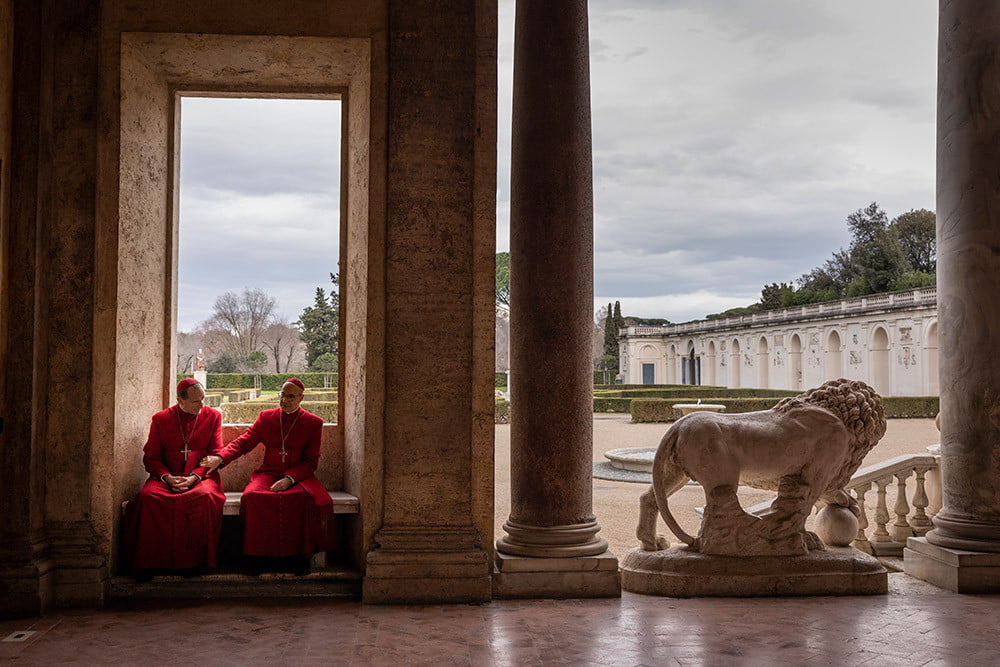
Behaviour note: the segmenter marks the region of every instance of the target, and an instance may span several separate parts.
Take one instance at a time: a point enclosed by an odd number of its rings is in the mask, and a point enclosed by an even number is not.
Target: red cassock
[[[204,406],[198,415],[190,415],[175,405],[153,415],[148,439],[144,447],[143,463],[150,476],[136,497],[127,504],[123,537],[128,561],[133,569],[184,569],[196,567],[215,567],[225,497],[217,471],[206,477],[206,468],[198,466],[200,459],[209,454],[217,454],[222,447],[222,417],[220,411]],[[184,493],[173,493],[161,477],[166,474],[188,476],[193,473],[206,478]],[[186,435],[188,454],[184,455]]]
[[[279,557],[310,554],[333,549],[333,522],[332,501],[327,491],[314,475],[318,462],[322,438],[322,418],[301,409],[286,415],[279,408],[260,412],[255,422],[247,431],[227,445],[219,454],[227,463],[253,450],[260,443],[265,444],[264,462],[253,474],[242,495],[241,512],[244,530],[244,555]],[[286,491],[272,492],[270,487],[285,475],[296,482]],[[281,449],[284,435],[284,457]]]

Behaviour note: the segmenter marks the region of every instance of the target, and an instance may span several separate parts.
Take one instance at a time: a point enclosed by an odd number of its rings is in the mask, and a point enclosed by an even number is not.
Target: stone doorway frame
[[[145,440],[149,416],[172,402],[176,316],[179,167],[179,97],[184,96],[321,97],[342,100],[341,179],[341,371],[337,446],[344,452],[342,488],[358,496],[377,485],[365,480],[366,447],[375,452],[379,441],[366,432],[365,413],[374,407],[365,369],[372,337],[368,335],[369,309],[378,307],[383,286],[370,284],[371,187],[372,99],[370,39],[344,38],[122,32],[117,96],[105,86],[103,94],[119,98],[118,144],[99,149],[98,242],[95,330],[104,333],[97,340],[94,386],[116,386],[115,401],[95,408],[92,466],[111,475],[97,475],[92,483],[94,524],[116,568],[120,502],[134,494],[146,475],[137,464],[137,448]],[[361,513],[353,529],[353,558],[361,563],[375,529],[365,524],[364,499]]]

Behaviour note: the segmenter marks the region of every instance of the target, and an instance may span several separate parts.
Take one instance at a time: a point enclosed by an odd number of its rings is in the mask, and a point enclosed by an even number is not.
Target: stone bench
[[[357,514],[359,511],[359,499],[351,494],[341,491],[330,491],[329,494],[333,502],[333,510],[334,514]],[[225,492],[226,500],[223,509],[223,516],[239,516],[242,492]]]
[[[333,510],[334,514],[357,514],[359,511],[359,499],[351,494],[341,491],[330,491],[329,494],[333,502]],[[238,516],[240,511],[240,503],[243,492],[225,492],[226,499],[223,509],[223,516]],[[123,513],[129,501],[123,501],[122,506]]]

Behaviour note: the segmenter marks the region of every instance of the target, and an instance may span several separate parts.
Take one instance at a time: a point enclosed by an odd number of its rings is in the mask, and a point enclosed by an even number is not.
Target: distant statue
[[[206,371],[205,360],[205,356],[200,348],[195,356],[195,371]]]
[[[652,487],[641,497],[637,535],[644,551],[658,551],[670,547],[666,539],[655,535],[657,511],[674,534],[699,553],[732,556],[764,556],[803,555],[811,549],[824,549],[823,543],[815,534],[805,530],[805,521],[817,499],[849,509],[859,517],[857,502],[843,488],[886,429],[882,398],[864,382],[839,379],[780,402],[770,410],[739,414],[695,412],[678,420],[663,436],[654,459]],[[691,478],[705,490],[706,502],[701,529],[697,539],[683,531],[669,510],[667,500]],[[739,483],[779,493],[768,513],[758,517],[743,512],[736,494]]]

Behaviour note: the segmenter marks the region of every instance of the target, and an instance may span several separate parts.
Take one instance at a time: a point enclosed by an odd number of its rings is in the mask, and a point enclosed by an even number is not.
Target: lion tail
[[[688,476],[677,463],[675,450],[679,434],[676,422],[664,436],[659,445],[654,459],[652,483],[659,512],[669,529],[687,545],[695,544],[695,538],[684,531],[679,525],[669,509],[667,499],[671,495],[687,481]]]

